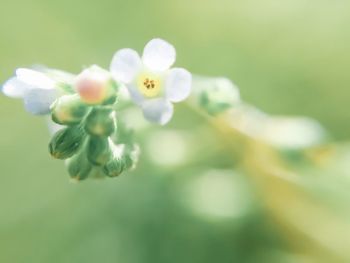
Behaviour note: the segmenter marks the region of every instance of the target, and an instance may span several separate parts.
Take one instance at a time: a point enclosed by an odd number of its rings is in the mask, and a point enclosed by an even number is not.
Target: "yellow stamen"
[[[150,98],[158,96],[161,92],[162,81],[160,77],[154,74],[150,73],[142,73],[144,74],[140,74],[137,80],[137,86],[139,90],[145,97],[149,97]]]

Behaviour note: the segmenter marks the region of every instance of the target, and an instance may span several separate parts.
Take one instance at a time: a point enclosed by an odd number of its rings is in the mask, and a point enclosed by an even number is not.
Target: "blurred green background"
[[[230,152],[218,146],[218,135],[206,125],[202,119],[179,106],[170,127],[157,130],[146,129],[139,138],[143,152],[140,165],[135,171],[113,180],[87,181],[77,185],[69,183],[63,163],[51,159],[47,152],[49,136],[45,122],[24,112],[21,101],[0,96],[1,135],[0,140],[0,262],[192,262],[324,262],[350,262],[346,247],[338,246],[338,233],[350,234],[347,203],[350,199],[345,188],[340,190],[339,185],[349,186],[346,173],[305,171],[308,181],[285,197],[277,210],[282,216],[273,217],[274,203],[268,200],[279,198],[278,193],[268,195],[277,189],[275,180],[254,180],[239,170],[232,172]],[[85,66],[95,63],[107,68],[115,51],[128,46],[140,51],[150,38],[161,37],[174,44],[177,50],[177,64],[202,75],[225,76],[231,79],[239,86],[243,99],[269,113],[284,115],[304,115],[315,118],[325,126],[334,140],[345,143],[350,134],[349,88],[350,42],[350,2],[345,0],[262,0],[152,0],[136,1],[102,0],[20,1],[0,0],[0,83],[9,78],[17,67],[41,64],[77,73]],[[311,202],[312,209],[299,210],[297,220],[333,222],[343,221],[345,226],[320,232],[320,239],[307,233],[296,234],[295,229],[288,227],[289,208],[298,197],[304,204],[303,195],[312,191],[312,201],[330,206],[332,219],[315,218],[319,213],[318,206]],[[344,168],[350,159],[342,159]],[[195,144],[199,137],[204,145]],[[338,200],[332,193],[339,193]],[[330,183],[330,175],[336,183]],[[166,151],[173,153],[167,158]],[[314,226],[305,224],[306,229]],[[330,226],[326,223],[318,227]]]

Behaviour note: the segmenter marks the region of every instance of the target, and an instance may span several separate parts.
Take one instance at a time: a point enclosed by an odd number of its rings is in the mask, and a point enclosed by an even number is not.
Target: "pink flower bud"
[[[80,73],[77,77],[75,85],[76,89],[80,96],[82,101],[88,104],[99,104],[105,100],[108,94],[108,83],[110,78],[107,72],[97,66],[93,66],[87,69]]]

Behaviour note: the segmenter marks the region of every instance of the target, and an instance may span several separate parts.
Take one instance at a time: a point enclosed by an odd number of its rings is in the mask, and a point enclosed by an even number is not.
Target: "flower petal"
[[[53,89],[41,89],[35,88],[37,89],[32,89],[27,92],[24,97],[24,104],[27,111],[35,115],[42,115],[50,113],[50,107],[52,103],[56,100],[57,96],[57,91]]]
[[[148,121],[157,123],[163,125],[169,122],[173,114],[173,105],[169,102],[163,99],[159,98],[155,99],[144,101],[142,105],[143,112],[144,116]]]
[[[140,70],[142,65],[140,57],[136,51],[132,49],[129,49],[125,48],[127,49],[122,49],[116,52],[114,56],[113,57],[110,67],[110,72],[111,70],[112,75],[117,81],[121,81],[125,83],[129,83],[134,79],[136,75]]]
[[[22,98],[27,90],[30,89],[30,86],[20,81],[17,77],[14,77],[10,79],[3,85],[2,92],[7,96],[15,98]]]
[[[144,49],[142,59],[145,66],[154,71],[163,71],[168,69],[172,66],[175,61],[176,57],[176,53],[175,49],[172,45],[165,41],[161,39],[153,39],[147,43]]]
[[[144,101],[144,97],[143,96],[134,85],[130,84],[126,86],[128,87],[127,88],[131,98],[134,102],[136,104],[140,106],[141,106],[142,102]]]
[[[55,83],[55,82],[44,74],[40,72],[33,70],[24,68],[20,68],[16,70],[16,74],[19,80],[23,82],[36,88],[45,89],[54,89]]]
[[[71,85],[73,84],[75,79],[75,75],[71,73],[67,72],[61,70],[48,68],[44,66],[37,66],[35,69],[43,73],[50,78],[56,82],[61,83],[69,84]]]
[[[190,73],[186,70],[182,68],[174,68],[169,71],[169,72],[166,78],[165,83],[165,94],[166,98],[173,102],[179,102],[185,99],[190,95],[192,83],[192,77]]]

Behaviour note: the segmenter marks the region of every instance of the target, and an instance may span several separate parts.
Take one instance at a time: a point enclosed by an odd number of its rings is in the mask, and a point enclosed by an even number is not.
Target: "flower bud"
[[[103,167],[103,171],[107,176],[111,177],[115,177],[118,176],[125,170],[126,166],[125,160],[121,157],[117,157],[115,156]]]
[[[88,110],[88,108],[80,99],[79,95],[75,94],[73,95],[67,95],[63,96],[56,100],[54,104],[52,106],[52,120],[57,123],[59,124],[70,125],[79,123],[83,118],[86,114]]]
[[[95,165],[100,166],[105,165],[112,157],[111,142],[109,138],[90,136],[87,147],[87,157],[90,162]]]
[[[126,155],[125,152],[125,146],[123,145],[113,145],[112,149],[113,153],[113,158],[104,166],[103,167],[103,171],[107,176],[111,177],[115,177],[119,175],[124,171],[130,168],[133,162],[131,158],[127,158],[131,156],[130,155]]]
[[[103,107],[95,107],[89,114],[86,119],[85,122],[85,129],[88,134],[95,136],[102,136],[107,137],[113,133],[115,131],[116,127],[116,123],[115,112],[111,109]]]
[[[208,113],[214,115],[222,112],[233,106],[234,106],[240,102],[240,96],[238,88],[229,80],[225,78],[200,78],[196,81],[199,88],[199,102],[200,106],[204,108]]]
[[[85,70],[77,76],[75,84],[76,89],[80,96],[82,101],[88,104],[92,105],[101,104],[106,101],[108,102],[112,99],[116,100],[115,99],[116,93],[113,87],[111,78],[109,73],[98,66],[95,65]]]
[[[86,156],[86,151],[82,151],[77,154],[71,158],[67,160],[67,169],[69,174],[72,179],[74,179],[78,181],[86,179],[89,175],[92,169],[92,165],[89,162]]]
[[[49,144],[49,149],[50,153],[54,158],[59,159],[66,159],[74,155],[78,151],[82,144],[85,137],[85,132],[78,126],[72,126],[60,130],[54,134]]]

